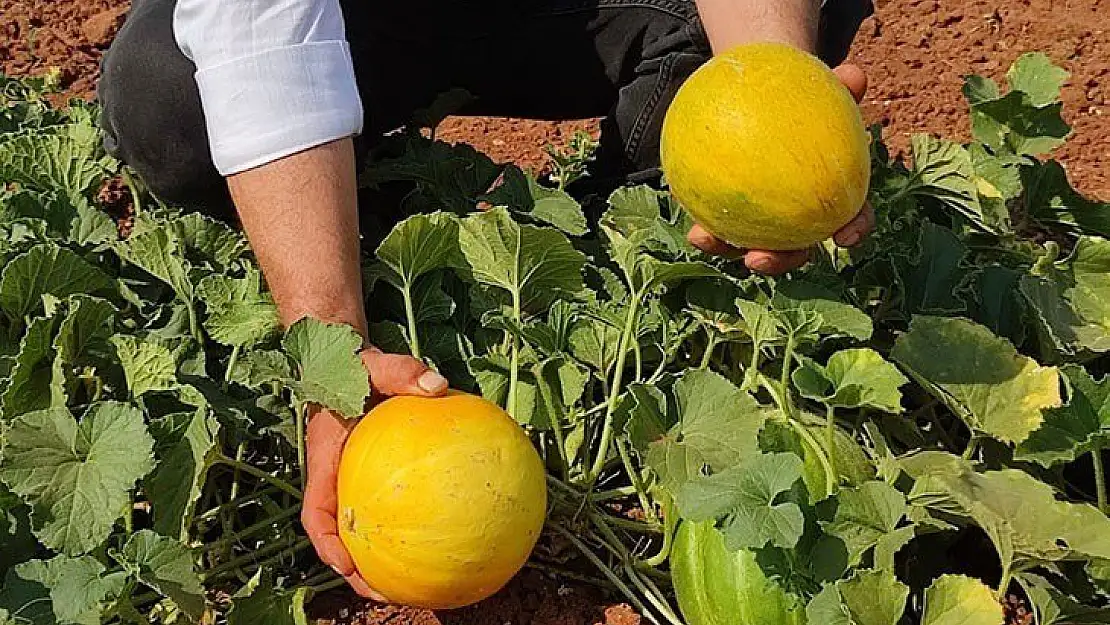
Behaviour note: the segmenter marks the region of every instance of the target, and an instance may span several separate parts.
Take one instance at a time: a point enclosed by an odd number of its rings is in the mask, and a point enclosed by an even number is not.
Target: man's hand
[[[695,225],[688,234],[689,242],[706,253],[731,258],[743,258],[745,265],[750,269],[758,273],[773,275],[781,274],[804,265],[808,260],[808,251],[740,250],[717,238],[699,225]],[[836,244],[846,248],[858,245],[874,227],[875,217],[870,204],[864,206],[857,216],[834,235],[833,239]],[[859,103],[867,90],[867,80],[863,71],[855,65],[846,64],[837,67],[834,71]]]
[[[358,572],[350,555],[338,536],[337,509],[337,473],[344,444],[356,420],[346,420],[329,410],[316,410],[310,416],[307,428],[307,481],[301,518],[303,525],[321,560],[342,575],[356,592],[364,597],[380,601],[388,600],[371,588]],[[375,401],[394,395],[438,396],[444,394],[449,386],[447,380],[411,356],[384,353],[374,347],[362,352],[362,360],[370,374]]]

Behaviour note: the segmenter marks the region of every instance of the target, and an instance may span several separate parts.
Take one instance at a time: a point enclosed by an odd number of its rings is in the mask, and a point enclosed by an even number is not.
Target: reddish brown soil
[[[1010,63],[1024,51],[1043,50],[1073,73],[1064,93],[1065,114],[1076,135],[1057,155],[1065,164],[1075,185],[1088,194],[1110,200],[1110,0],[877,0],[878,14],[866,22],[850,58],[866,70],[872,85],[863,107],[868,121],[884,123],[888,140],[897,149],[904,149],[912,132],[926,132],[966,138],[969,122],[960,92],[963,74],[980,73],[1001,79]],[[58,100],[92,96],[101,51],[109,44],[128,6],[127,0],[0,0],[0,70],[15,75],[39,74],[57,67],[66,91]],[[557,582],[529,569],[499,594],[476,607],[440,613],[371,606],[343,592],[333,592],[314,601],[313,612],[320,624],[402,625],[637,625],[641,620],[628,606],[610,601],[586,586]],[[497,160],[510,160],[532,169],[541,169],[547,161],[543,148],[547,143],[562,144],[579,128],[596,133],[596,120],[559,123],[481,118],[449,119],[439,133],[446,140],[471,142]],[[123,202],[118,184],[104,190],[104,200],[113,205]],[[1012,604],[1007,606],[1011,624],[1028,622],[1028,616]]]
[[[490,599],[471,607],[449,611],[434,612],[390,606],[376,606],[359,600],[347,592],[333,592],[314,601],[310,613],[317,625],[633,625],[641,624],[641,618],[627,605],[609,603],[598,591],[583,585],[559,583],[536,571],[529,569],[520,574],[511,584]]]

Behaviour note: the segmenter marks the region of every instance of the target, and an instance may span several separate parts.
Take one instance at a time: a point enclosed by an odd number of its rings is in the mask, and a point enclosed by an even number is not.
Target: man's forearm
[[[356,192],[357,188],[352,142],[348,139],[325,144],[230,177],[228,183],[244,228],[278,306],[283,324],[287,325],[304,316],[348,324],[366,336],[366,320],[363,306]]]
[[[697,7],[714,52],[719,53],[739,44],[757,41],[771,41],[789,44],[810,52],[816,49],[821,0],[696,0]]]

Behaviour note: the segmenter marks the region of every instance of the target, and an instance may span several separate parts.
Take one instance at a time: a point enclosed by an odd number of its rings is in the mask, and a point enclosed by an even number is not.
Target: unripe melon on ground
[[[344,448],[338,472],[338,532],[365,581],[392,602],[431,609],[450,609],[475,603],[497,592],[521,569],[532,552],[544,524],[546,509],[546,480],[543,462],[521,427],[500,407],[478,396],[452,391],[445,397],[429,398],[401,396],[391,398],[374,407],[353,430]]]
[[[720,239],[742,249],[797,250],[822,242],[854,218],[865,202],[870,176],[869,136],[856,101],[834,72],[817,58],[796,48],[772,42],[738,45],[703,64],[682,84],[666,114],[661,137],[661,165],[672,194],[700,225]]]

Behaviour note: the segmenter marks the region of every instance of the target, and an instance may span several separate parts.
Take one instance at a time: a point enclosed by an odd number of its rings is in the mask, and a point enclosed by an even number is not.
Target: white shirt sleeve
[[[178,0],[174,15],[174,36],[183,53],[197,65],[196,79],[205,116],[213,160],[218,171],[224,175],[240,172],[323,143],[361,133],[364,115],[338,0]]]

